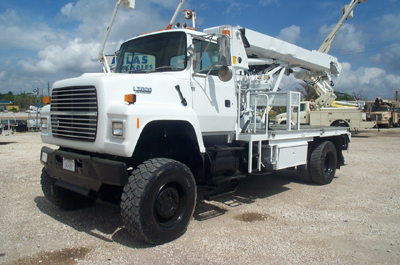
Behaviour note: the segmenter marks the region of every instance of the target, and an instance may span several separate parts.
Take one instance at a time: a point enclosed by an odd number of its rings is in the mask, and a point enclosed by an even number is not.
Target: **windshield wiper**
[[[132,70],[128,70],[127,73],[137,73],[142,72],[146,72],[149,70],[143,69],[130,69]]]
[[[175,70],[180,70],[184,69],[184,67],[172,66],[159,66],[161,67],[157,67],[153,69],[148,70],[147,73],[154,72],[162,69]]]

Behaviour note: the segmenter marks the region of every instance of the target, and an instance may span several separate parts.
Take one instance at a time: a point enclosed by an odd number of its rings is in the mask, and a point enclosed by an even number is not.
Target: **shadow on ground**
[[[149,248],[153,246],[142,242],[132,237],[124,227],[120,215],[120,209],[118,204],[113,204],[99,200],[96,201],[95,205],[89,208],[73,211],[68,211],[62,210],[52,204],[44,197],[36,197],[34,200],[39,210],[45,214],[62,223],[71,227],[76,230],[87,234],[106,242],[116,242],[122,245],[132,248]],[[241,181],[234,194],[223,196],[210,201],[201,200],[200,193],[194,215],[195,220],[200,221],[205,221],[223,215],[230,209],[241,205],[254,203],[256,199],[262,199],[290,190],[284,186],[292,182],[297,182],[295,170],[284,170],[273,175],[259,176],[249,176]],[[223,205],[224,207],[217,206],[219,205]]]

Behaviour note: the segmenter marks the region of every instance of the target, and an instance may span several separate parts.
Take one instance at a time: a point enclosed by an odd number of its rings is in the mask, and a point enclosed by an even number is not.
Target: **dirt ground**
[[[295,171],[283,171],[271,176],[251,176],[242,181],[235,194],[210,201],[199,201],[193,218],[186,233],[175,241],[159,246],[151,246],[137,241],[124,229],[119,213],[119,206],[99,201],[91,208],[71,212],[59,210],[44,198],[40,185],[41,165],[39,161],[41,143],[39,133],[21,133],[8,136],[0,136],[0,264],[400,264],[400,128],[367,130],[352,138],[349,152],[344,153],[347,165],[338,170],[332,183],[325,186],[306,184],[297,180]]]

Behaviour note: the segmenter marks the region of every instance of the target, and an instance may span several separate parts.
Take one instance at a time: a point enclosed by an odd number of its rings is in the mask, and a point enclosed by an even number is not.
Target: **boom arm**
[[[368,0],[352,0],[349,5],[344,6],[342,9],[343,14],[336,26],[334,28],[322,44],[318,50],[319,52],[324,53],[328,53],[331,47],[334,38],[335,38],[338,31],[343,24],[345,20],[353,17],[353,11],[356,5],[360,3],[366,3]],[[321,83],[316,81],[314,77],[313,80],[315,83],[313,87],[319,96],[315,101],[316,108],[325,107],[329,107],[335,101],[337,97],[334,93],[334,91],[330,85],[326,82]]]
[[[338,31],[343,24],[343,22],[349,18],[353,18],[353,13],[352,13],[356,5],[362,2],[362,3],[366,3],[368,1],[366,0],[352,0],[349,5],[344,6],[342,9],[343,14],[339,21],[335,27],[328,36],[318,50],[320,52],[324,53],[328,53],[331,47],[334,38],[335,38]]]
[[[105,57],[103,53],[104,51],[105,45],[109,36],[112,26],[116,16],[118,10],[121,4],[124,3],[124,7],[128,9],[134,9],[135,5],[135,0],[118,0],[115,6],[109,25],[107,28],[106,33],[101,46],[98,56],[97,56],[101,63],[103,67],[103,71],[106,73],[110,73],[111,72],[109,66]]]

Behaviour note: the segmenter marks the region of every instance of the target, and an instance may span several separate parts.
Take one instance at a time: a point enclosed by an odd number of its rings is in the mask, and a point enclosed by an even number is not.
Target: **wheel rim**
[[[324,162],[324,167],[325,175],[329,176],[330,175],[332,174],[333,170],[334,170],[332,165],[333,161],[333,158],[331,153],[329,152],[326,156]]]
[[[161,226],[166,227],[170,227],[174,226],[179,223],[183,216],[185,212],[186,208],[186,203],[187,197],[181,185],[177,182],[168,182],[160,188],[158,193],[154,204],[155,212],[155,217],[157,221]]]

